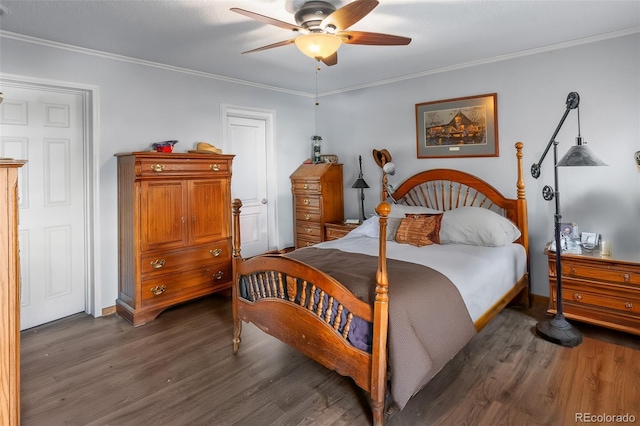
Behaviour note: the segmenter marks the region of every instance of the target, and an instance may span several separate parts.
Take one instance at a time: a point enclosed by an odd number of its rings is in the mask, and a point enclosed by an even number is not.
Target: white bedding
[[[489,247],[458,244],[436,244],[420,247],[398,243],[394,241],[387,241],[387,258],[421,264],[437,270],[449,278],[458,289],[474,322],[492,307],[501,297],[505,295],[526,272],[526,254],[523,246],[515,243],[497,247]],[[343,238],[314,245],[317,248],[330,248],[350,252],[378,256],[378,239],[353,233]],[[391,293],[394,285],[390,281],[389,286]]]

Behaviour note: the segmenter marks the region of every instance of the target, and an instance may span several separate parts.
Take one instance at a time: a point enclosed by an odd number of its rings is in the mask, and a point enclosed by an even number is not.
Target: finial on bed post
[[[387,340],[389,308],[388,281],[386,258],[386,238],[387,218],[391,210],[389,203],[383,200],[376,208],[376,212],[379,216],[379,246],[378,269],[376,275],[376,283],[374,309],[374,335],[372,345],[372,359],[371,394],[374,425],[382,425],[384,421],[384,411],[386,391],[387,349]]]

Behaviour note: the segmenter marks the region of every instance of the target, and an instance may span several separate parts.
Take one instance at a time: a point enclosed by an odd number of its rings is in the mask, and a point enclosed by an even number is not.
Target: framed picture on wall
[[[488,94],[421,103],[415,105],[417,152],[417,158],[481,157],[499,157],[497,113],[497,93]]]

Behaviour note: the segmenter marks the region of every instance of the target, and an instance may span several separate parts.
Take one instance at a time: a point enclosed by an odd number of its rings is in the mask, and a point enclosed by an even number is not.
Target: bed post
[[[529,264],[529,239],[528,228],[527,205],[525,195],[525,188],[523,166],[522,158],[523,158],[523,142],[516,142],[515,146],[516,150],[517,164],[517,208],[518,214],[517,221],[522,234],[522,244],[525,249],[527,261],[527,275],[530,271]],[[530,277],[527,277],[527,304],[530,309],[532,306],[532,299]]]
[[[384,421],[384,413],[386,389],[388,319],[389,315],[388,278],[386,264],[386,236],[387,218],[391,209],[390,204],[383,200],[376,209],[376,213],[380,216],[379,221],[379,249],[378,268],[376,274],[377,285],[375,291],[374,314],[372,352],[371,396],[374,426],[381,426]]]
[[[242,324],[238,316],[237,308],[238,290],[238,282],[239,278],[237,274],[237,265],[242,261],[241,254],[240,221],[240,209],[242,206],[242,202],[238,199],[234,199],[232,202],[233,232],[232,266],[233,272],[232,295],[232,308],[234,328],[233,341],[233,352],[234,354],[238,352],[241,339],[240,336],[241,334]]]

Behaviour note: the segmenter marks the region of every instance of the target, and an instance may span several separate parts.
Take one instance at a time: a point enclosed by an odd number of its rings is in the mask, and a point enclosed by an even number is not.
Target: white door
[[[269,250],[268,220],[268,208],[266,172],[267,163],[266,146],[266,130],[265,121],[260,119],[237,117],[227,117],[227,149],[230,154],[234,154],[232,182],[231,186],[232,198],[239,198],[242,202],[241,217],[240,221],[242,256],[248,257],[264,253]]]
[[[85,240],[83,152],[84,148],[84,127],[81,95],[42,89],[3,86],[4,100],[0,107],[0,156],[29,160],[27,165],[20,170],[19,181],[19,232],[21,279],[21,329],[26,329],[85,310]]]

